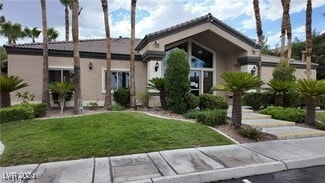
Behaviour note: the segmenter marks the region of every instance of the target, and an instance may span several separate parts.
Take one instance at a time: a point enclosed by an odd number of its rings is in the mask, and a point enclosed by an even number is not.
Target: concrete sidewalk
[[[5,182],[4,178],[8,178],[16,172],[33,172],[37,179],[27,182],[67,182],[93,183],[141,182],[207,182],[269,173],[291,169],[321,165],[325,165],[325,137],[314,137],[314,138],[283,140],[246,144],[182,149],[113,157],[93,158],[77,160],[39,164],[24,165],[8,167],[1,167],[2,182]]]

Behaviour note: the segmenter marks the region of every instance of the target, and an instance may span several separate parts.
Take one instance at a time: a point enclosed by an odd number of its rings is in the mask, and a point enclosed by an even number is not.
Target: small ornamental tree
[[[167,67],[165,75],[165,87],[167,94],[167,103],[168,107],[171,111],[176,113],[183,114],[187,109],[186,97],[187,95],[190,91],[189,72],[190,68],[189,64],[187,60],[186,54],[184,50],[176,49],[177,50],[172,50],[169,55],[169,57],[167,61]]]
[[[289,64],[288,60],[284,59],[282,59],[276,66],[273,70],[272,76],[273,74],[273,79],[275,79],[283,81],[295,81],[296,79],[295,74],[294,76],[295,68]]]
[[[50,84],[49,89],[53,92],[58,93],[59,97],[58,98],[58,102],[59,100],[61,110],[61,114],[63,113],[64,105],[66,98],[68,94],[74,91],[74,85],[72,83],[64,82],[54,82]]]
[[[147,85],[147,88],[150,89],[158,90],[160,93],[160,102],[163,109],[163,110],[167,110],[166,94],[165,85],[165,78],[160,78],[156,77],[156,78],[151,79]]]
[[[0,75],[0,107],[9,107],[11,104],[10,93],[14,91],[18,90],[27,86],[28,86],[28,84],[23,82],[23,79],[19,78],[21,77],[16,76]]]

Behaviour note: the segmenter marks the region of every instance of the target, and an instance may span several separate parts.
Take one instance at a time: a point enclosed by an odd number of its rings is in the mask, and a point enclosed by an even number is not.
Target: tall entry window
[[[198,95],[204,93],[210,93],[215,81],[215,68],[214,53],[203,46],[201,46],[192,40],[188,40],[178,44],[176,44],[166,48],[166,55],[163,61],[164,67],[164,71],[166,71],[168,55],[171,50],[178,49],[183,49],[187,54],[188,60],[190,67],[190,71],[189,76],[191,93]]]

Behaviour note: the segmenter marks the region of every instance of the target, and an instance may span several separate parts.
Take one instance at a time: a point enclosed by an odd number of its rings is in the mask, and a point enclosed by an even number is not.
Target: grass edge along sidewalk
[[[5,166],[35,163],[39,163],[95,157],[101,157],[140,153],[183,148],[224,145],[233,144],[233,142],[215,131],[203,125],[196,123],[188,123],[175,120],[163,119],[136,112],[109,112],[105,113],[69,118],[38,120],[33,120],[10,122],[1,124],[1,135],[0,140],[5,144],[5,152],[0,156],[1,166]]]

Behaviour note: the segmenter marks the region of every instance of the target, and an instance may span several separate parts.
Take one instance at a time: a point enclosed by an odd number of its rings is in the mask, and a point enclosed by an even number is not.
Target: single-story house
[[[176,48],[184,49],[187,53],[190,70],[189,79],[191,83],[191,92],[197,95],[209,92],[211,87],[222,81],[221,74],[226,71],[236,71],[251,72],[256,70],[256,65],[259,60],[259,46],[252,40],[214,17],[210,13],[206,15],[153,33],[148,34],[142,39],[136,39],[136,70],[135,75],[136,81],[136,92],[142,92],[146,90],[146,86],[149,80],[156,77],[164,77],[164,73],[169,52]],[[106,52],[106,44],[105,39],[79,40],[82,101],[85,106],[90,102],[98,101],[98,105],[103,105],[105,94]],[[42,43],[32,43],[28,44],[5,45],[5,48],[8,54],[8,75],[17,75],[30,85],[27,87],[20,90],[27,91],[35,95],[34,101],[40,102],[42,93]],[[49,60],[49,74],[50,82],[57,81],[72,81],[73,77],[73,46],[72,41],[61,41],[59,42],[50,42],[48,46]],[[112,89],[129,85],[130,38],[111,38],[112,62],[111,66],[112,74]],[[266,82],[272,78],[272,70],[279,61],[278,57],[262,55],[262,79]],[[295,74],[297,78],[306,78],[305,70],[306,64],[300,61],[293,61],[289,63],[297,68]],[[152,99],[149,106],[155,106],[159,105],[157,91],[150,91],[152,96],[156,96],[157,100]],[[11,96],[13,104],[21,102],[13,92]],[[316,79],[316,70],[317,64],[312,65],[312,77]],[[218,94],[227,96],[226,92]]]

